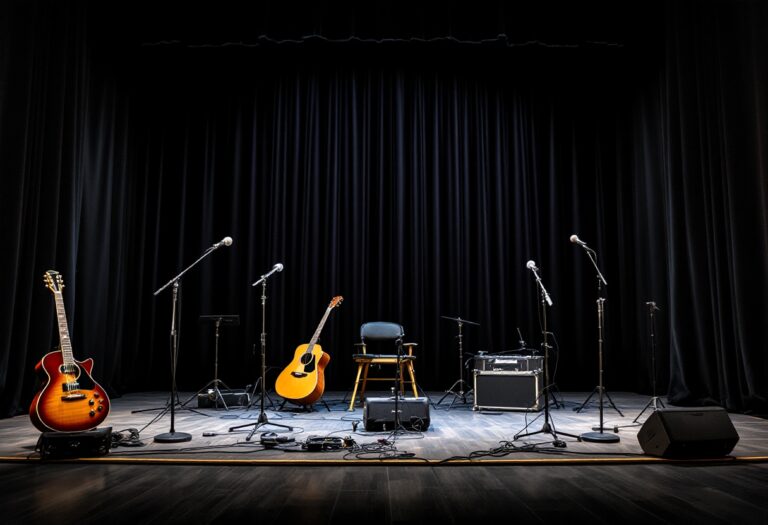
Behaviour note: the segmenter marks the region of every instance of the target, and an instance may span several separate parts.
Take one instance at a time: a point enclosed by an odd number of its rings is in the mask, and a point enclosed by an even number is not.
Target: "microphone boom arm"
[[[540,277],[537,272],[537,268],[533,267],[529,269],[531,269],[534,274],[537,283],[540,288],[543,297],[547,303],[550,307],[554,304],[544,286]]]
[[[598,278],[603,284],[603,285],[607,286],[607,283],[598,266],[596,260],[596,252],[584,246],[585,250],[597,273]]]
[[[180,273],[152,294],[156,296],[160,293],[165,289],[176,282],[179,281],[182,276],[193,267],[199,263],[203,259],[219,247],[214,245],[210,247],[195,261]]]
[[[265,281],[273,274],[277,272],[281,272],[283,269],[283,265],[280,263],[278,263],[267,273],[261,276],[260,275],[260,279],[253,283],[252,286],[256,286],[260,284]]]

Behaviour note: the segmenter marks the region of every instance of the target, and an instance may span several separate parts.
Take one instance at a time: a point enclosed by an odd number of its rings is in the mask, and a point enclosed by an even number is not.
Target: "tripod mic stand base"
[[[160,443],[177,443],[191,441],[192,437],[191,434],[180,432],[166,432],[168,433],[159,434],[154,437],[154,441]]]
[[[453,396],[449,408],[453,406],[460,398],[463,404],[469,404],[467,397],[473,394],[473,390],[469,386],[463,379],[459,379],[450,387],[438,401],[436,404],[440,405],[449,395]],[[466,387],[466,392],[464,389]]]
[[[621,441],[618,435],[601,432],[586,432],[579,436],[581,440],[585,442],[608,443],[615,443]]]

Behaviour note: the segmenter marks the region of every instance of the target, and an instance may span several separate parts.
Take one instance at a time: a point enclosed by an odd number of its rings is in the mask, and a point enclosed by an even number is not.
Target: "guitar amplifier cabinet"
[[[495,371],[486,371],[474,370],[474,410],[481,410],[485,409],[500,410],[540,411],[543,400],[540,394],[542,387],[542,374],[540,370],[527,372]]]
[[[363,410],[364,427],[366,431],[385,431],[394,429],[395,419],[395,397],[371,397],[365,399]],[[426,431],[430,423],[429,404],[426,397],[418,397],[416,398],[398,398],[397,402],[400,415],[400,422],[403,427],[410,430]]]

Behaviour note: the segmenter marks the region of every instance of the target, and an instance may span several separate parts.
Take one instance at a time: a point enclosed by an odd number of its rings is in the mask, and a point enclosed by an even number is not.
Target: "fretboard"
[[[74,360],[71,346],[62,294],[60,291],[54,291],[53,294],[55,299],[56,311],[60,340],[60,344],[63,364],[73,364]]]
[[[307,354],[311,353],[313,348],[316,343],[323,328],[333,308],[329,307],[326,311],[317,328],[313,335],[313,336],[305,352]]]

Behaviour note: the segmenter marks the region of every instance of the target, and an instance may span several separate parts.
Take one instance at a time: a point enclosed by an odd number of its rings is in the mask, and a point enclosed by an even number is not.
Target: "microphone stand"
[[[246,441],[250,441],[257,430],[263,426],[269,425],[287,429],[289,431],[293,431],[293,428],[287,425],[272,423],[268,421],[264,406],[264,402],[266,395],[265,383],[266,367],[266,303],[267,296],[266,291],[267,281],[269,277],[275,270],[262,276],[259,280],[252,284],[253,287],[261,283],[262,287],[261,303],[262,307],[262,331],[260,336],[261,350],[261,375],[260,379],[261,387],[260,413],[256,423],[249,423],[228,428],[229,432],[252,425],[255,425],[246,438]]]
[[[548,342],[547,317],[546,313],[547,309],[547,305],[552,306],[552,300],[544,287],[535,267],[529,268],[533,271],[541,296],[541,309],[543,346],[544,350],[544,385],[543,389],[544,401],[544,422],[540,430],[532,432],[516,434],[513,440],[542,433],[549,434],[554,438],[553,445],[560,448],[566,447],[566,443],[559,438],[551,418],[549,408],[549,393],[550,383],[548,359],[550,346]],[[561,435],[575,438],[581,440],[578,436],[571,434],[560,432]]]
[[[599,384],[581,405],[573,410],[579,412],[585,407],[596,390],[599,395],[599,426],[592,428],[593,432],[587,432],[580,435],[581,440],[588,442],[615,443],[620,441],[619,435],[604,433],[604,395],[608,399],[614,409],[623,417],[622,413],[613,403],[610,397],[605,390],[603,383],[603,339],[604,305],[605,299],[602,295],[602,285],[607,286],[607,282],[600,271],[596,261],[596,253],[585,245],[582,245],[590,260],[597,271],[598,285],[598,298],[596,302],[597,306],[598,322],[598,350],[599,372]]]
[[[652,397],[633,422],[637,424],[639,419],[648,408],[652,408],[653,412],[659,409],[658,404],[660,404],[662,408],[666,408],[663,402],[657,395],[656,386],[656,375],[655,352],[655,329],[654,312],[659,309],[654,301],[646,302],[646,304],[649,308],[649,330],[651,350],[652,385]]]
[[[177,310],[178,298],[181,281],[181,277],[188,271],[215,250],[223,244],[218,243],[210,247],[195,261],[180,273],[152,294],[156,296],[170,286],[173,286],[172,295],[172,315],[170,333],[171,367],[171,386],[170,407],[171,419],[169,432],[159,434],[154,437],[154,442],[165,443],[176,443],[190,441],[192,436],[188,433],[180,432],[175,432],[175,406],[178,395],[176,388],[176,372],[178,356]],[[164,414],[160,413],[154,420],[158,419]]]
[[[393,431],[392,435],[394,439],[400,430],[405,430],[401,421],[401,410],[399,406],[401,390],[403,390],[402,375],[402,341],[403,335],[402,330],[400,335],[396,341],[397,349],[397,359],[395,379],[395,387],[392,388],[392,393],[394,397],[394,412]]]

